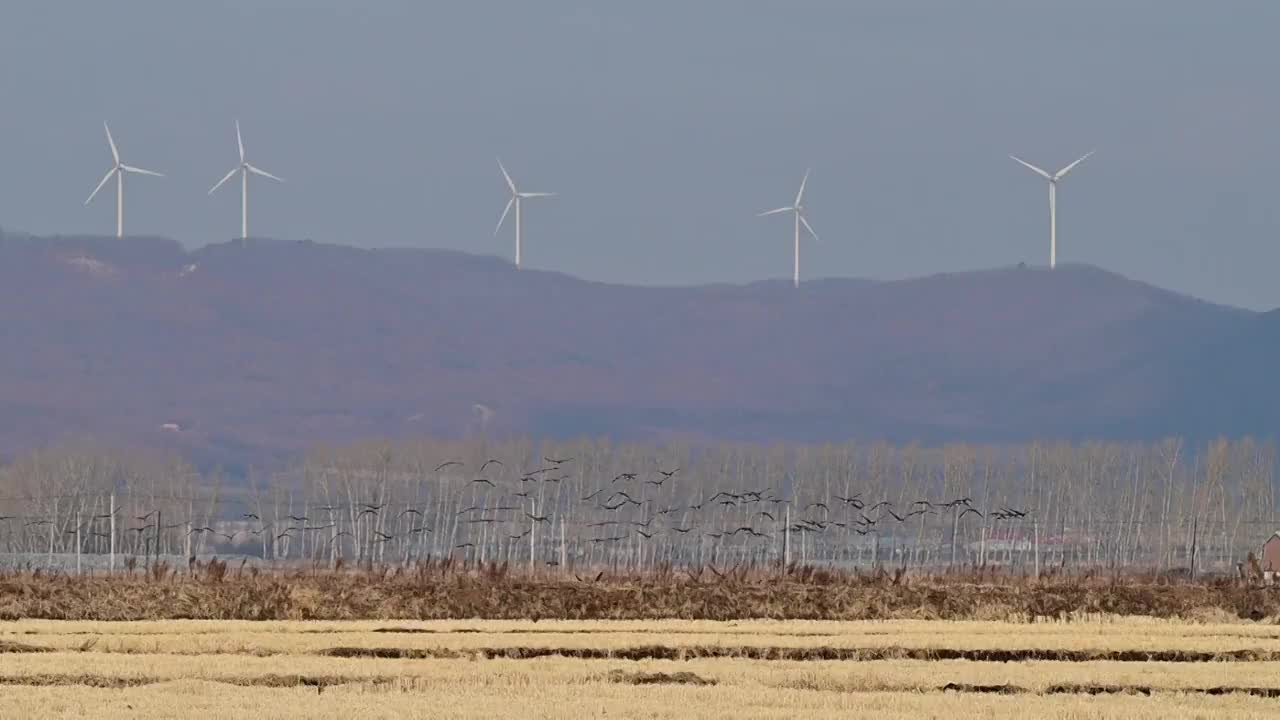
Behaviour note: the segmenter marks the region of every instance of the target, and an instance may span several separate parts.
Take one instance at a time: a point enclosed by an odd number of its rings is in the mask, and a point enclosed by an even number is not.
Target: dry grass
[[[1138,687],[1167,691],[1231,687],[1273,687],[1280,676],[1280,662],[1234,663],[1189,663],[1042,662],[1002,663],[896,660],[856,663],[834,661],[796,662],[720,659],[621,661],[553,657],[530,660],[499,659],[471,661],[435,660],[361,659],[303,656],[281,658],[145,655],[123,656],[99,653],[56,653],[0,659],[0,685],[92,684],[106,687],[144,685],[191,679],[247,686],[326,685],[355,684],[374,690],[414,693],[466,687],[477,693],[559,686],[594,686],[615,681],[614,674],[691,674],[719,684],[751,688],[843,693],[935,691],[949,683],[981,685],[1011,685],[1035,694],[1061,684]]]
[[[91,717],[102,720],[122,718],[216,717],[222,719],[353,718],[373,719],[419,717],[464,718],[529,717],[580,720],[587,717],[740,719],[746,717],[775,719],[873,717],[891,720],[1007,718],[1126,718],[1136,720],[1167,720],[1174,717],[1232,720],[1275,717],[1275,701],[1243,696],[1205,697],[1172,694],[1152,697],[1114,696],[996,696],[992,695],[878,692],[847,694],[768,688],[747,689],[725,684],[714,686],[600,684],[592,687],[556,686],[479,693],[464,687],[441,688],[428,694],[392,693],[356,687],[330,688],[319,694],[312,688],[281,689],[231,686],[199,681],[179,681],[160,685],[113,690],[89,688],[33,688],[20,693],[0,693],[0,717]]]
[[[687,649],[689,656],[719,650],[770,648],[789,649],[1034,650],[1088,653],[1152,652],[1215,653],[1247,652],[1258,658],[1274,654],[1280,661],[1280,626],[1251,623],[1190,624],[1185,622],[1136,618],[1095,617],[1067,622],[1042,622],[1015,626],[1001,622],[875,621],[851,622],[815,621],[745,621],[725,623],[706,621],[480,621],[326,622],[162,621],[110,623],[27,620],[0,625],[0,641],[61,650],[79,649],[90,638],[95,652],[205,655],[212,654],[311,654],[334,648],[373,648],[469,652],[508,649],[623,650],[648,647]]]
[[[768,718],[872,716],[890,718],[1064,718],[1275,717],[1280,711],[1280,661],[1186,662],[1045,661],[987,662],[890,658],[872,661],[750,659],[688,655],[689,659],[620,659],[617,655],[644,648],[973,648],[984,649],[1226,651],[1280,652],[1280,626],[1251,623],[1207,623],[1093,615],[1068,622],[1007,623],[984,621],[612,621],[370,621],[320,622],[172,621],[114,622],[26,620],[0,624],[0,643],[15,651],[0,654],[0,717],[367,718],[416,717],[647,717]],[[452,660],[333,656],[325,651],[338,647],[457,652]],[[599,658],[553,656],[528,659],[483,656],[477,648],[601,650]]]
[[[449,565],[427,564],[416,567],[348,573],[295,573],[271,575],[197,567],[190,575],[163,570],[147,574],[86,578],[19,573],[0,578],[0,619],[36,618],[106,620],[180,619],[309,620],[486,618],[490,619],[689,619],[730,620],[746,618],[855,620],[918,619],[1023,621],[1095,614],[1113,614],[1188,619],[1260,619],[1280,617],[1280,593],[1219,581],[1203,583],[1166,582],[1158,578],[1049,577],[1036,580],[977,573],[918,578],[900,576],[843,574],[803,567],[787,572],[657,573],[639,577],[587,577],[516,575],[501,567],[462,571]]]

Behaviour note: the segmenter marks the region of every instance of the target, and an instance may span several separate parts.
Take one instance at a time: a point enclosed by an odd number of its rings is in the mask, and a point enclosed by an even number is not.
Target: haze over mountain
[[[516,270],[505,260],[440,250],[364,249],[300,242],[257,240],[212,245],[190,252],[168,239],[0,236],[0,278],[7,300],[0,309],[0,450],[11,452],[73,435],[178,448],[200,463],[236,466],[288,456],[316,443],[405,434],[458,435],[468,433],[814,441],[882,438],[906,441],[1138,438],[1167,434],[1273,434],[1280,424],[1267,399],[1276,395],[1272,369],[1280,358],[1280,317],[1206,303],[1087,266],[1000,269],[887,282],[842,279],[807,281],[798,291],[780,279],[741,286],[641,287],[599,284],[556,273]]]

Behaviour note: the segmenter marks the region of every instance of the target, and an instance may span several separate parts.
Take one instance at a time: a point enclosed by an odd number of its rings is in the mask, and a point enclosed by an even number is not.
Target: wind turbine
[[[1010,158],[1033,171],[1049,181],[1050,240],[1051,244],[1050,269],[1056,267],[1056,191],[1057,183],[1065,177],[1069,172],[1097,151],[1091,151],[1063,168],[1056,173],[1052,174],[1011,154]]]
[[[234,168],[208,192],[210,196],[237,173],[241,173],[242,195],[242,223],[241,240],[248,239],[247,220],[247,191],[249,174],[254,174],[283,183],[283,179],[254,166],[246,161],[245,151],[238,120],[235,122],[240,164]]]
[[[114,174],[116,178],[117,200],[117,223],[116,234],[117,238],[123,238],[123,177],[125,173],[131,173],[161,177],[165,177],[160,173],[124,164],[121,161],[119,152],[110,132],[109,127],[104,120],[104,127],[113,158],[114,164],[84,203],[86,207]]]
[[[761,213],[758,217],[790,212],[795,214],[794,221],[795,225],[794,236],[794,263],[793,282],[795,287],[799,287],[801,226],[803,226],[814,239],[819,240],[818,236],[805,217],[802,200],[809,174],[807,169],[793,205],[779,208]]]
[[[506,206],[495,229],[496,237],[513,205],[515,209],[515,264],[518,269],[521,264],[522,238],[522,217],[521,206],[524,199],[556,196],[556,193],[536,192],[520,192],[499,158],[498,164],[511,193],[511,197]]]

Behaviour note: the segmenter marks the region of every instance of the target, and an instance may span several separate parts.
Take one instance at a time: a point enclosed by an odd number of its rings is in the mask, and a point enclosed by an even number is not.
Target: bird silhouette
[[[479,472],[483,473],[489,465],[496,465],[501,467],[505,467],[505,465],[502,461],[495,459],[487,459],[482,465]]]
[[[438,472],[446,468],[453,466],[461,466],[464,464],[459,461],[447,461],[442,463],[435,468],[435,472]]]

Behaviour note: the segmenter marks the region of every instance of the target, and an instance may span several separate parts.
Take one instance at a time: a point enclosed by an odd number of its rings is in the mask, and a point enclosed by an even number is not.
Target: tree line
[[[94,568],[160,557],[249,556],[257,562],[297,565],[406,564],[428,559],[527,564],[535,568],[644,570],[663,567],[763,565],[800,562],[850,567],[1004,566],[1031,572],[1056,567],[1230,572],[1276,530],[1275,445],[1251,438],[1195,444],[1171,437],[1155,443],[1034,443],[1002,446],[956,443],[935,447],[881,442],[810,445],[623,443],[602,439],[537,442],[528,439],[382,440],[315,448],[284,468],[231,478],[216,470],[201,471],[173,454],[72,443],[21,454],[0,467],[0,549],[12,564],[94,559]]]

